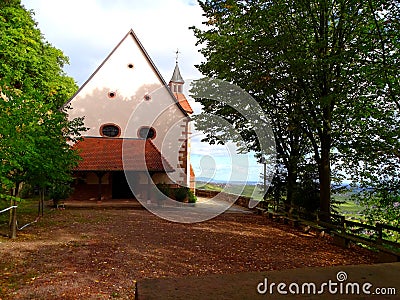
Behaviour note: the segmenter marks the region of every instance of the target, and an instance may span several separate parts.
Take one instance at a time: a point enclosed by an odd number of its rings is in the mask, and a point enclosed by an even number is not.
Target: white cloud
[[[175,66],[175,50],[179,48],[179,64],[182,76],[189,83],[191,79],[197,79],[202,77],[194,66],[203,60],[196,47],[196,40],[190,26],[202,27],[203,18],[201,9],[195,0],[150,0],[144,1],[124,0],[22,0],[22,4],[28,9],[32,9],[35,13],[35,18],[41,31],[47,40],[56,47],[61,49],[70,59],[70,65],[64,70],[81,85],[84,83],[130,29],[134,30],[139,39],[164,78],[168,82]],[[204,175],[215,174],[215,179],[230,179],[233,169],[237,172],[239,169],[232,167],[233,145],[215,146],[200,142],[202,135],[195,133],[192,140],[192,153],[194,168],[198,176],[202,171]],[[201,157],[211,154],[215,162],[214,166],[200,168]],[[251,155],[248,168],[256,170],[250,180],[257,180],[259,167]],[[200,111],[200,105],[189,99],[196,112]]]
[[[200,74],[193,65],[199,63],[202,59],[195,46],[196,40],[189,26],[201,26],[202,18],[202,12],[200,7],[192,1],[168,0],[135,1],[129,0],[51,0],[22,0],[22,4],[28,9],[34,10],[36,20],[42,32],[50,43],[59,48],[70,58],[71,66],[65,69],[69,75],[73,77],[81,84],[85,81],[130,29],[133,29],[165,79],[169,81],[175,62],[175,51],[179,47],[181,73],[186,78],[198,78]]]

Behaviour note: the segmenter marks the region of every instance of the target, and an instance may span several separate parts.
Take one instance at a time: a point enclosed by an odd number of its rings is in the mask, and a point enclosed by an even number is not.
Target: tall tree
[[[305,152],[312,154],[317,164],[320,187],[320,210],[329,214],[331,201],[331,172],[333,153],[343,142],[342,131],[352,124],[348,121],[362,114],[357,105],[360,99],[366,99],[366,86],[377,80],[372,70],[377,71],[377,65],[365,55],[374,53],[382,58],[382,53],[376,53],[381,43],[381,38],[371,39],[371,32],[377,31],[376,16],[382,11],[381,6],[384,1],[372,1],[367,2],[322,0],[318,1],[232,1],[228,0],[210,1],[199,1],[207,19],[205,30],[193,28],[199,43],[205,46],[200,50],[207,60],[198,67],[203,74],[231,81],[254,94],[256,98],[267,111],[277,110],[275,114],[270,116],[272,120],[294,120],[293,126],[301,131],[299,143],[303,146],[305,136],[311,146]],[[281,135],[283,145],[289,145],[283,131],[275,131],[276,135]],[[377,97],[368,97],[369,103],[373,103]],[[353,138],[348,134],[347,141]],[[357,123],[361,128],[365,124]]]
[[[352,115],[348,120],[351,125],[342,131],[342,141],[339,150],[344,167],[351,176],[359,192],[355,196],[366,208],[366,214],[371,222],[389,222],[397,226],[399,222],[400,210],[400,156],[399,152],[400,144],[400,125],[399,121],[400,107],[399,97],[400,91],[400,79],[399,75],[400,63],[400,1],[374,1],[368,0],[368,9],[372,17],[372,26],[365,28],[364,34],[374,41],[378,41],[374,49],[368,48],[363,49],[362,58],[370,63],[363,65],[363,70],[358,76],[365,76],[364,80],[369,83],[364,86],[365,90],[364,96],[359,98],[355,110],[362,113]]]
[[[7,83],[7,87],[25,94],[26,95],[34,91],[40,91],[43,101],[47,103],[52,103],[55,109],[61,107],[70,96],[76,91],[77,87],[73,79],[67,76],[63,70],[64,65],[68,63],[68,58],[58,49],[54,47],[44,39],[33,18],[33,11],[27,11],[17,0],[9,1],[1,3],[0,10],[0,77],[3,82]]]
[[[305,153],[307,143],[299,126],[300,122],[300,93],[292,78],[283,72],[272,71],[267,62],[273,60],[278,60],[281,54],[262,50],[276,48],[276,42],[260,35],[260,30],[265,31],[274,25],[258,17],[260,13],[258,6],[251,7],[243,3],[236,4],[232,1],[228,3],[224,3],[216,1],[200,2],[208,18],[207,25],[213,28],[207,32],[194,28],[195,33],[201,43],[206,42],[208,46],[200,50],[207,57],[207,62],[199,66],[202,73],[212,77],[217,77],[239,85],[255,98],[271,121],[277,150],[277,160],[286,167],[286,188],[287,194],[286,201],[293,204],[298,177],[298,166]],[[242,125],[246,122],[239,110],[229,109],[229,103],[220,102],[218,103],[196,99],[203,104],[205,113],[197,117],[196,127],[206,133],[206,140],[210,142],[223,137],[215,135],[219,133],[224,136],[224,127],[208,130],[207,114],[216,114],[222,116],[235,126],[236,130],[247,143],[247,149],[259,152],[260,148],[253,131]],[[253,16],[256,24],[248,24]],[[246,6],[247,15],[241,15]]]
[[[13,189],[13,196],[17,197],[21,182],[31,183],[42,187],[67,181],[71,179],[70,171],[77,161],[78,157],[69,147],[68,140],[75,136],[79,136],[79,131],[84,130],[82,119],[77,119],[70,122],[66,117],[65,112],[59,110],[77,88],[73,79],[64,73],[63,67],[68,60],[59,49],[54,48],[43,37],[33,19],[33,12],[28,11],[21,5],[20,1],[8,0],[0,3],[0,109],[1,113],[0,124],[0,181],[2,190]]]

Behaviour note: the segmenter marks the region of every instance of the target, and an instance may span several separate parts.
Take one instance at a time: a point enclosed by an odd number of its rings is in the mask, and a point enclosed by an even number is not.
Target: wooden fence
[[[378,223],[374,225],[358,222],[346,219],[345,216],[334,214],[325,215],[321,213],[310,213],[300,207],[292,205],[284,207],[276,204],[262,201],[254,210],[260,214],[266,215],[268,218],[290,224],[297,227],[301,227],[306,231],[314,230],[323,234],[326,232],[333,236],[334,243],[343,247],[348,247],[351,242],[364,245],[379,251],[379,262],[387,262],[400,261],[400,245],[399,241],[393,241],[386,238],[389,234],[400,236],[400,228],[386,224]],[[216,191],[200,190],[196,190],[196,196],[211,198],[218,195],[218,199],[229,201],[241,206],[248,208],[250,198]]]

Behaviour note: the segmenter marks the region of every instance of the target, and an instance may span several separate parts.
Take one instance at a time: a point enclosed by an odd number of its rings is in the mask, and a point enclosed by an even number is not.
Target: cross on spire
[[[176,55],[176,63],[178,63],[178,59],[179,55],[181,52],[180,53],[178,47],[175,53]]]

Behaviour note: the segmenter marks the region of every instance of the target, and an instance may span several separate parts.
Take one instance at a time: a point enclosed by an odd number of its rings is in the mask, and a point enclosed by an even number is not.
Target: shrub
[[[61,199],[62,200],[63,200],[69,197],[73,190],[69,184],[54,184],[50,189],[50,193],[49,195],[51,200],[52,198],[54,205],[57,205]]]
[[[161,192],[164,196],[169,197],[171,196],[171,189],[168,184],[162,183],[160,184],[156,184],[157,189]],[[165,197],[160,196],[164,199],[158,199],[160,200],[164,200]]]
[[[188,188],[186,187],[180,187],[176,189],[175,190],[175,199],[179,202],[184,202],[188,197]]]
[[[195,194],[194,194],[192,190],[189,189],[188,192],[188,202],[191,203],[195,203],[197,202],[197,198]]]

